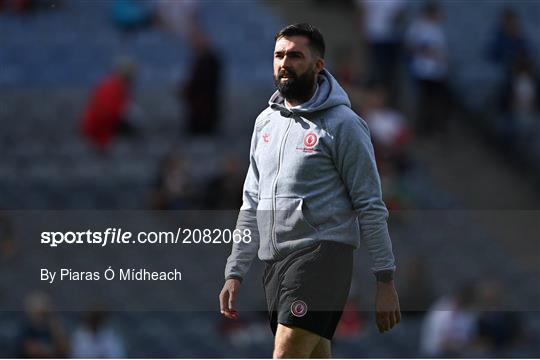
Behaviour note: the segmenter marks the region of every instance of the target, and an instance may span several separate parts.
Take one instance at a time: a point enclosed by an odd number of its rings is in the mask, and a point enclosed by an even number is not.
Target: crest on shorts
[[[306,314],[308,309],[307,305],[304,301],[300,300],[295,300],[291,305],[290,310],[293,315],[297,317],[302,317]]]

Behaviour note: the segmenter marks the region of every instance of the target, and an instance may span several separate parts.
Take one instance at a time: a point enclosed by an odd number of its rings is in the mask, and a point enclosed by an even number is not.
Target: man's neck
[[[315,93],[318,87],[318,85],[319,84],[315,83],[310,92],[308,96],[304,99],[285,99],[285,103],[287,107],[294,107],[296,106],[304,103],[311,99]]]

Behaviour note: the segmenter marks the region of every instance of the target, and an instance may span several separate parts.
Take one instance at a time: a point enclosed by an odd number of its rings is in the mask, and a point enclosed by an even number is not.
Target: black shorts
[[[323,241],[315,245],[293,252],[280,261],[267,262],[263,280],[271,329],[275,336],[278,322],[284,325],[295,326],[309,331],[331,340],[339,321],[349,293],[352,275],[354,250],[352,246],[331,241]]]

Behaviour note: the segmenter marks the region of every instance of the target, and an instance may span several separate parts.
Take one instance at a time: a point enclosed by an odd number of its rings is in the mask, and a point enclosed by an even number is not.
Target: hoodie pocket
[[[272,240],[271,232],[272,232],[273,213],[272,208],[272,198],[261,198],[258,203],[257,212],[257,227],[258,227],[261,246],[268,246],[270,241]]]
[[[310,238],[314,238],[317,230],[310,222],[306,220],[303,199],[298,197],[276,197],[276,205],[274,211],[272,211],[272,199],[261,199],[257,214],[259,230],[261,237],[272,239],[272,233],[275,233],[275,238],[277,242],[282,242]]]

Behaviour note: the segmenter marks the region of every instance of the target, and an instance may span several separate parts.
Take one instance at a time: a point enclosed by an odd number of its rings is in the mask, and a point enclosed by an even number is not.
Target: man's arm
[[[250,151],[250,164],[243,188],[243,201],[237,221],[236,228],[244,239],[244,231],[249,230],[250,242],[241,241],[233,244],[231,253],[227,260],[225,271],[225,283],[219,296],[221,313],[225,316],[232,319],[236,319],[238,315],[235,305],[237,294],[242,280],[250,268],[251,264],[257,253],[259,246],[259,235],[256,216],[258,201],[259,175],[254,155],[257,141],[257,129],[255,128],[252,137]]]
[[[399,301],[393,283],[393,275],[395,268],[395,261],[387,224],[388,212],[383,201],[380,180],[376,165],[374,153],[367,124],[361,118],[352,118],[341,123],[336,130],[334,155],[336,166],[344,182],[359,220],[362,241],[366,246],[373,263],[372,270],[377,280],[376,313],[378,330],[383,332],[391,329],[400,319]]]

